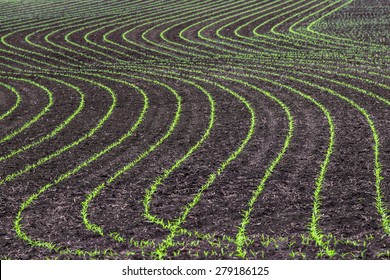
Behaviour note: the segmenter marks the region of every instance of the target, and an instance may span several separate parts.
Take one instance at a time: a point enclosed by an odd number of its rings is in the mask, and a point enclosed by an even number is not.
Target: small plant
[[[303,234],[300,235],[301,239],[301,243],[302,245],[306,245],[306,246],[310,244],[310,239],[311,241],[310,237]]]
[[[288,244],[288,248],[290,248],[296,244],[296,241],[295,240],[291,240]]]
[[[271,242],[271,238],[267,235],[267,236],[262,234],[261,237],[261,243],[264,247],[268,248]]]
[[[376,253],[376,257],[381,258],[385,257],[390,258],[390,250],[386,250],[386,251],[378,253],[377,255]]]
[[[176,257],[180,255],[181,251],[182,250],[177,250],[173,252],[173,255]]]

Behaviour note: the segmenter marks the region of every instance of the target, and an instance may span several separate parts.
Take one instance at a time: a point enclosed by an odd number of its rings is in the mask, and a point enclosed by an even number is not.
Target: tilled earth
[[[390,255],[390,186],[390,110],[389,49],[386,40],[372,40],[342,24],[344,18],[352,19],[362,13],[378,28],[383,28],[382,13],[376,14],[360,0],[348,5],[343,1],[310,2],[250,1],[244,5],[236,1],[99,1],[95,4],[87,1],[25,2],[1,3],[0,94],[0,259],[147,259],[156,258],[179,259],[358,259],[388,259]],[[318,28],[326,26],[329,30],[316,29],[312,35],[307,27],[320,17]],[[386,7],[386,1],[376,1],[378,7]]]

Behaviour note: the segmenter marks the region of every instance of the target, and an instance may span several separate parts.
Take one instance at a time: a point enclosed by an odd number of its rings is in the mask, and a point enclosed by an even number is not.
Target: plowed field
[[[358,0],[292,0],[206,1],[44,0],[0,1],[0,259],[390,259],[390,247],[390,2],[385,0],[368,1]]]

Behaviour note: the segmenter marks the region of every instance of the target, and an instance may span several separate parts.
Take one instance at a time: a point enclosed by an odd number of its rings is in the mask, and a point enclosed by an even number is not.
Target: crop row
[[[388,156],[381,151],[388,149],[386,114],[389,110],[389,75],[383,65],[389,64],[388,46],[325,33],[316,28],[329,18],[342,14],[355,1],[287,1],[248,1],[144,1],[60,2],[53,4],[35,1],[23,6],[17,3],[2,8],[0,62],[0,85],[12,102],[1,108],[0,121],[13,127],[0,136],[1,149],[0,162],[4,167],[0,179],[3,198],[18,194],[12,191],[19,183],[34,182],[34,188],[26,190],[19,204],[11,206],[12,224],[4,225],[4,231],[35,248],[61,256],[118,257],[170,258],[179,256],[182,248],[194,244],[193,250],[207,246],[195,241],[209,243],[212,248],[210,256],[233,258],[267,257],[259,246],[255,239],[265,233],[273,239],[267,228],[277,224],[288,231],[281,243],[302,235],[302,245],[288,257],[349,257],[358,255],[376,258],[389,257],[379,244],[388,244],[390,232],[388,202],[390,192],[384,183],[388,178]],[[71,182],[78,189],[76,177],[90,173],[93,182],[83,192],[83,200],[73,208],[78,210],[78,222],[84,226],[84,235],[93,234],[103,243],[71,246],[65,235],[47,239],[27,226],[33,224],[30,212],[39,212],[40,201],[50,203],[49,197]],[[131,234],[117,231],[112,223],[100,224],[93,213],[107,194],[125,186],[117,183],[122,180],[130,182],[140,166],[151,158],[160,166],[141,188],[142,198],[136,202],[142,225],[149,225],[164,232],[164,236],[136,240]],[[228,222],[222,215],[222,202],[217,202],[209,217],[201,212],[211,193],[227,184],[226,176],[234,176],[235,162],[242,162],[238,172],[244,172],[245,159],[253,154],[267,152],[252,148],[263,138],[262,119],[266,110],[273,112],[268,119],[279,127],[269,154],[251,167],[250,174],[257,174],[244,190],[234,189],[230,211],[239,213],[239,217]],[[261,204],[284,195],[274,188],[293,177],[304,178],[304,169],[309,168],[312,181],[301,194],[292,186],[287,188],[293,195],[283,203],[297,203],[298,228],[290,228],[289,213],[281,208],[267,218],[258,213]],[[172,186],[189,163],[200,164],[202,156],[211,158],[209,165],[199,178],[199,183],[190,186],[190,195],[181,196],[172,205],[172,214],[167,206],[160,212],[153,202],[178,188]],[[181,130],[189,116],[189,104],[194,107],[198,99],[203,100],[206,114],[194,118],[202,118],[203,126]],[[65,94],[75,96],[70,101],[73,107],[49,125],[48,121]],[[193,228],[202,217],[222,220],[225,224],[220,229]],[[303,118],[313,118],[320,124],[317,129],[321,139],[303,135],[310,132]],[[137,100],[132,117],[122,121],[119,112],[121,106],[130,106],[133,97]],[[180,133],[196,134],[197,139],[181,143],[183,149],[172,152]],[[340,229],[337,221],[339,211],[351,221],[350,229]],[[169,119],[154,120],[151,112],[166,110],[170,105]],[[103,164],[107,179],[94,181],[94,170]],[[310,152],[296,151],[305,141],[318,146]],[[162,128],[157,136],[145,126],[153,120]],[[225,132],[219,127],[229,130],[232,139],[222,139],[226,145],[218,145],[218,137]],[[345,201],[350,199],[352,203],[362,203],[362,209],[345,209]],[[53,168],[47,178],[35,180],[32,174],[46,171]],[[23,13],[30,10],[34,17],[13,15],[16,7]],[[361,233],[357,215],[364,216],[366,222]],[[37,103],[43,107],[36,111],[22,109]],[[226,102],[241,111],[226,112]],[[76,127],[81,124],[79,134],[66,138]],[[290,161],[297,165],[286,171],[284,164]],[[24,121],[12,125],[13,116]],[[355,178],[345,172],[353,168]],[[253,228],[253,220],[264,228]],[[364,162],[354,160],[358,153]],[[76,155],[74,151],[85,151],[84,155]],[[297,162],[301,154],[309,157]],[[233,118],[230,126],[226,116]],[[358,177],[362,184],[353,183]],[[174,103],[164,105],[165,99]],[[270,107],[260,104],[266,100]],[[96,117],[84,120],[90,114]]]

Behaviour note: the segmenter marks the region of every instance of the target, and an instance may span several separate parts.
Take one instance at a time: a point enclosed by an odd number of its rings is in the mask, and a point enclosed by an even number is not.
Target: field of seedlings
[[[390,259],[390,2],[386,0],[245,0],[0,0],[0,259]]]

